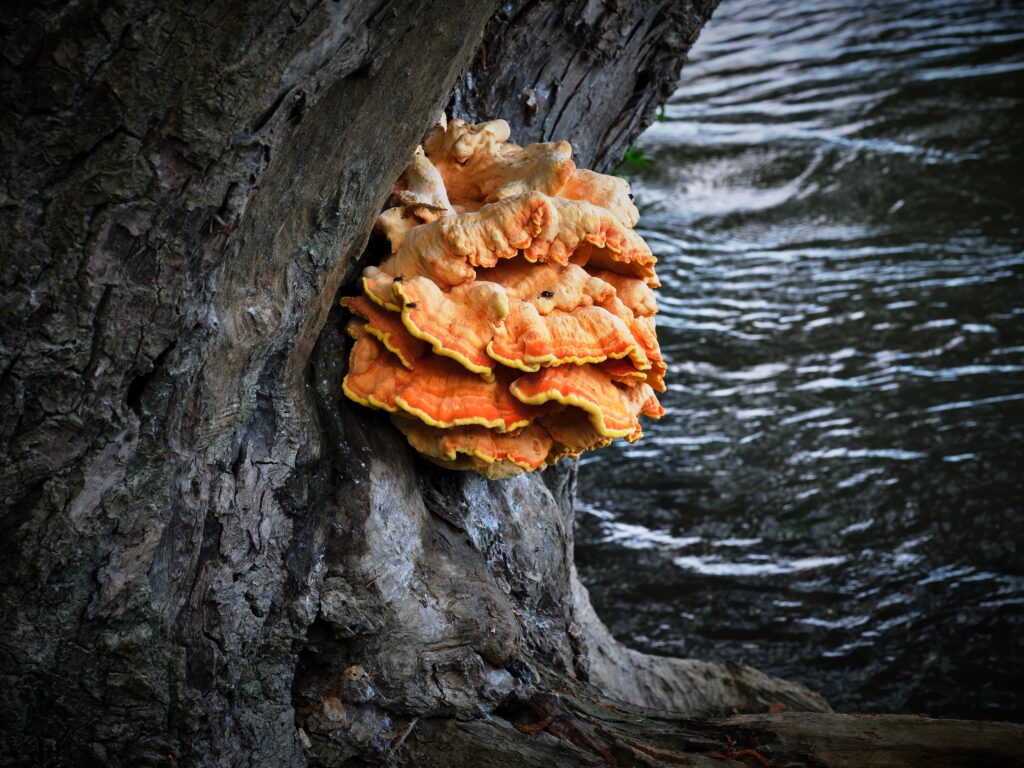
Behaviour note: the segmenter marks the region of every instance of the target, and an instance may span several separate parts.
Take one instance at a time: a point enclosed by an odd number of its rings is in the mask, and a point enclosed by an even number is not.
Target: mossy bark
[[[607,170],[668,95],[684,56],[715,0],[669,4],[648,0],[498,3],[477,0],[180,4],[90,1],[15,4],[4,19],[0,82],[2,292],[0,365],[1,525],[6,557],[0,563],[1,765],[175,765],[494,764],[514,752],[531,766],[619,760],[638,743],[649,765],[691,746],[690,731],[705,734],[696,751],[730,733],[772,732],[771,721],[685,721],[602,700],[598,692],[696,716],[784,704],[790,709],[828,710],[814,694],[740,666],[653,659],[620,647],[597,620],[572,570],[572,467],[501,483],[440,471],[415,457],[382,416],[345,402],[339,389],[347,351],[336,300],[367,260],[372,223],[415,146],[449,101],[456,116],[509,118],[517,141],[570,138],[582,165]]]

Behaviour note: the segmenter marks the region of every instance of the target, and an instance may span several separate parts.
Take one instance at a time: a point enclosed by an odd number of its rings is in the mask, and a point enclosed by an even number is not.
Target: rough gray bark
[[[1022,746],[1024,727],[997,723],[932,719],[913,716],[857,716],[822,713],[739,715],[727,718],[692,720],[677,714],[610,703],[580,691],[563,691],[560,695],[538,694],[505,707],[501,717],[464,721],[435,719],[419,725],[407,741],[411,764],[428,764],[441,742],[453,757],[443,764],[452,768],[502,768],[513,765],[529,768],[578,768],[582,766],[686,766],[690,768],[795,768],[946,768],[950,766],[977,768],[1018,768],[1023,765]]]
[[[485,38],[454,94],[452,111],[474,121],[504,117],[513,128],[512,139],[521,143],[570,136],[575,157],[583,167],[606,171],[621,159],[627,147],[654,118],[656,108],[668,99],[675,87],[684,58],[719,0],[601,2],[588,0],[560,3],[521,0],[504,4],[488,24]]]
[[[391,185],[475,48],[492,7],[477,2],[219,3],[175,7],[140,0],[130,3],[26,4],[5,29],[3,50],[4,240],[3,361],[3,533],[9,555],[2,564],[4,754],[29,765],[304,764],[306,757],[296,734],[293,673],[319,606],[326,546],[356,536],[367,467],[343,432],[325,429],[316,412],[308,361],[340,285],[353,268]]]
[[[650,117],[714,2],[538,2],[502,5],[474,0],[202,4],[171,8],[149,1],[26,4],[10,10],[3,26],[2,104],[0,436],[3,445],[0,580],[2,765],[203,765],[456,764],[455,750],[474,757],[495,728],[507,749],[543,763],[548,748],[593,763],[570,724],[593,715],[594,682],[612,696],[704,715],[783,702],[791,709],[828,709],[814,694],[743,667],[652,659],[619,647],[595,617],[572,569],[572,468],[500,483],[440,471],[415,457],[383,417],[345,402],[339,392],[348,343],[340,333],[336,296],[365,263],[370,227],[411,152],[459,83],[451,106],[463,117],[510,117],[520,141],[568,137],[582,165],[605,169]],[[616,703],[598,726],[615,744],[646,743],[628,706]],[[565,706],[536,734],[515,729],[514,721]],[[686,734],[683,722],[662,713],[665,732]],[[660,732],[651,734],[647,761],[658,762]]]

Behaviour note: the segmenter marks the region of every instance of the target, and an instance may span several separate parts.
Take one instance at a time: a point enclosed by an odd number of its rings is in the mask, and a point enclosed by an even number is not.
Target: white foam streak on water
[[[756,563],[748,562],[731,562],[694,556],[675,557],[672,562],[681,568],[705,575],[716,576],[752,576],[790,574],[840,565],[847,561],[845,557],[810,557],[787,561],[775,560],[771,562]]]
[[[649,530],[642,526],[619,523],[613,523],[605,526],[605,541],[633,549],[681,549],[700,542],[702,537],[675,537],[665,532]]]

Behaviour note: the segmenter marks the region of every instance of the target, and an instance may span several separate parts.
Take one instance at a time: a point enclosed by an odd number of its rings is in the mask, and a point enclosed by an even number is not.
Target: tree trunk
[[[4,560],[0,564],[2,765],[241,766],[368,764],[499,765],[677,764],[684,753],[725,766],[773,754],[804,764],[839,765],[819,749],[823,730],[835,729],[834,751],[866,738],[848,718],[823,714],[694,721],[624,703],[707,717],[768,708],[828,712],[816,694],[739,665],[659,659],[622,648],[595,617],[572,566],[572,466],[499,483],[441,470],[416,458],[386,420],[340,397],[347,345],[336,298],[375,254],[369,231],[402,167],[448,101],[457,117],[510,119],[517,141],[572,140],[579,165],[606,171],[669,94],[684,56],[716,0],[495,3],[476,0],[182,4],[87,2],[26,4],[9,12],[3,26],[0,221],[4,249],[0,370]],[[920,727],[885,718],[862,732],[878,734],[878,753],[961,734],[1013,764],[1014,726]]]

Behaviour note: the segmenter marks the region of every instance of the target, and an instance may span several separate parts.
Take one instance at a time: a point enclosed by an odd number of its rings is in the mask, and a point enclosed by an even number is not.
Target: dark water
[[[577,559],[599,610],[619,638],[652,653],[741,660],[820,689],[840,710],[916,712],[947,716],[1024,720],[1024,151],[1024,5],[1004,2],[840,2],[726,0],[700,40],[664,117],[638,143],[654,166],[627,170],[641,206],[643,233],[662,260],[659,335],[671,365],[666,417],[636,446],[620,444],[583,461]]]

